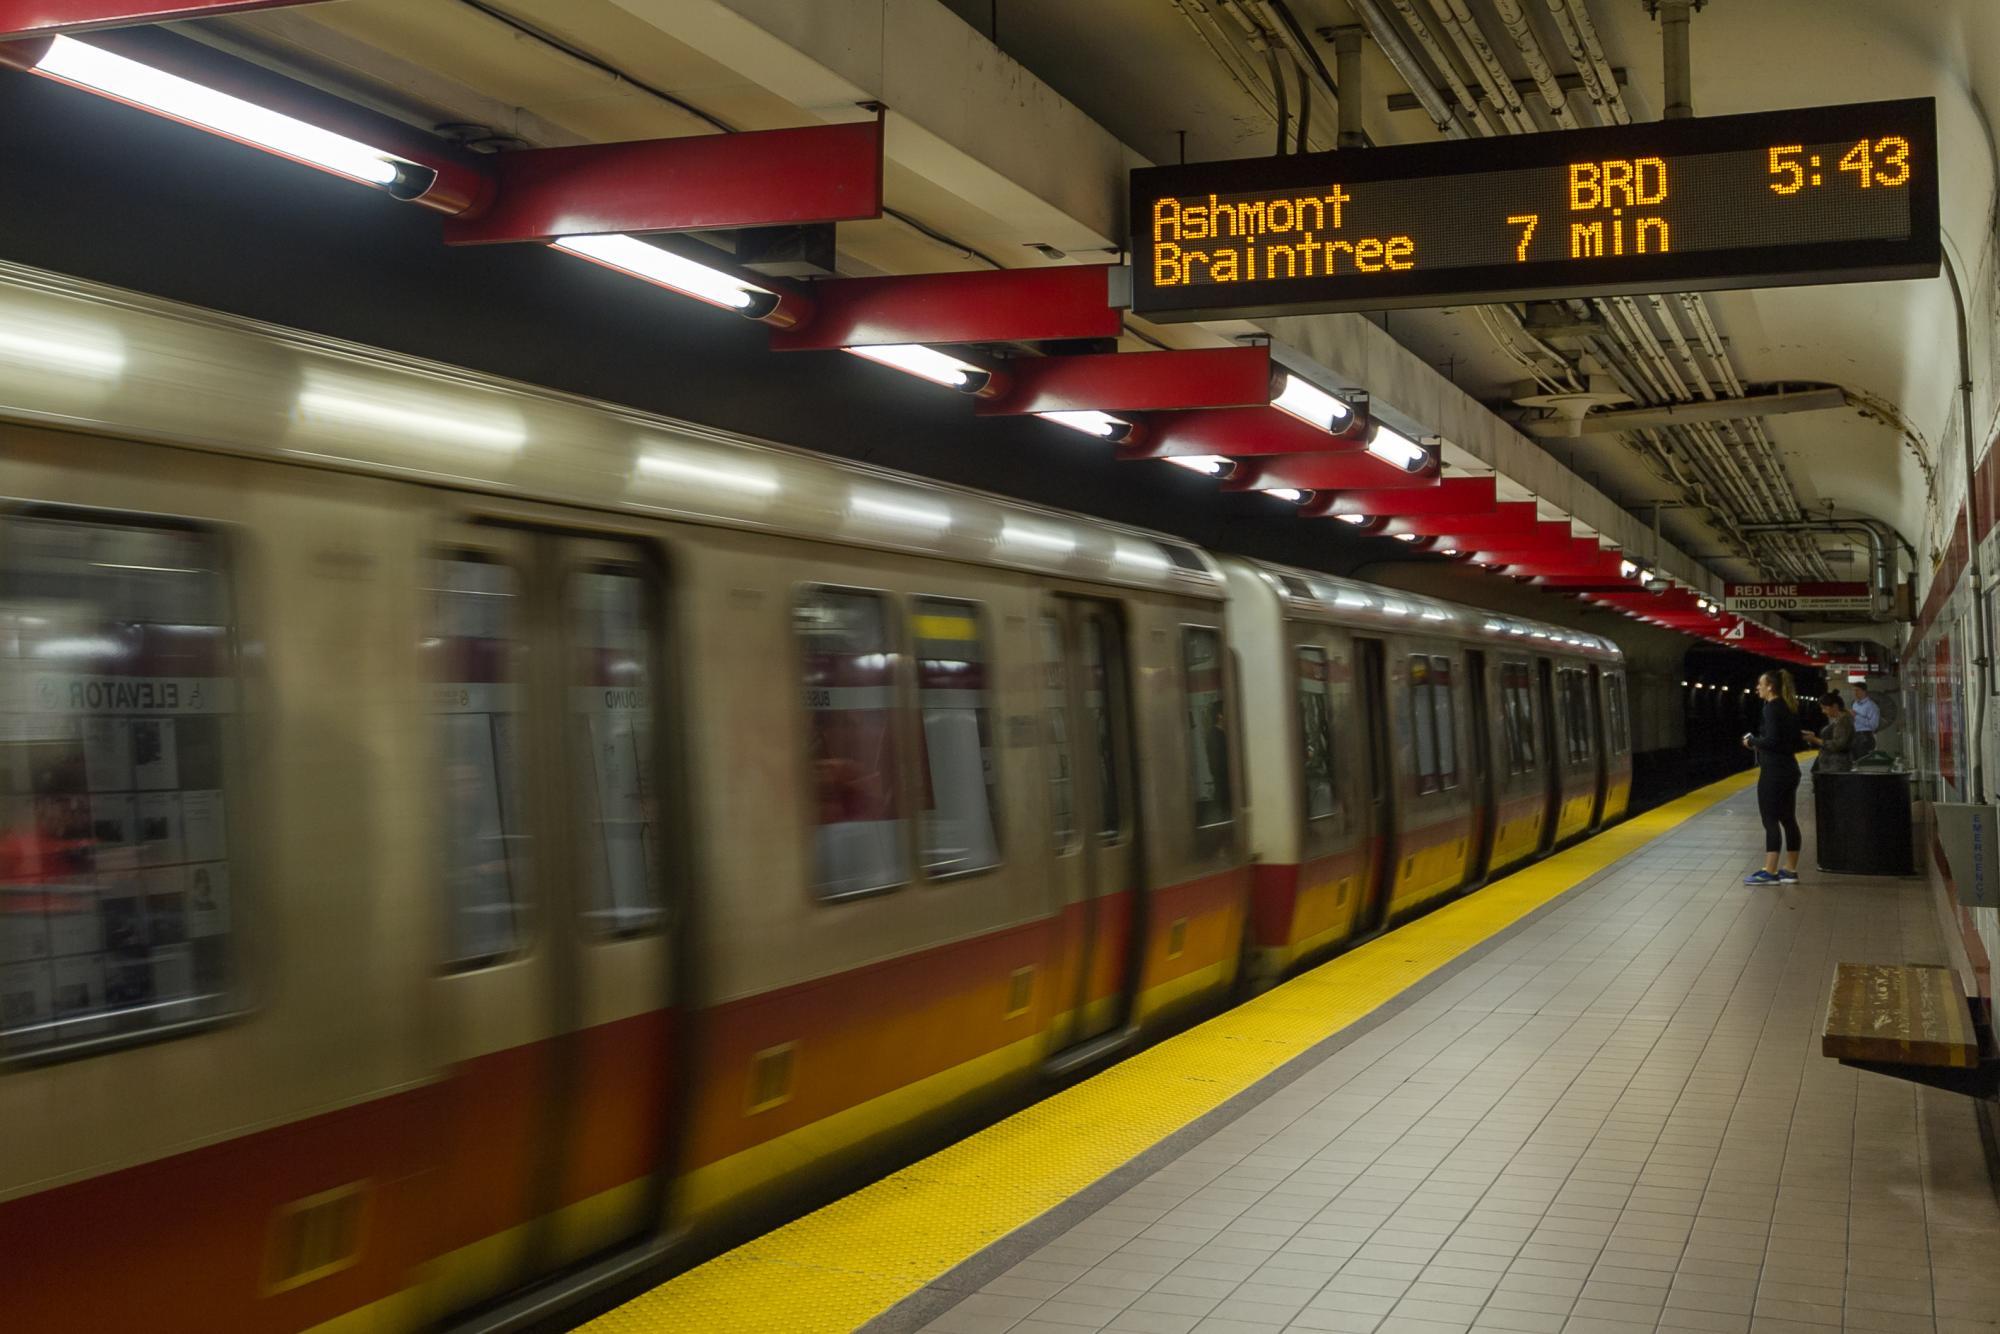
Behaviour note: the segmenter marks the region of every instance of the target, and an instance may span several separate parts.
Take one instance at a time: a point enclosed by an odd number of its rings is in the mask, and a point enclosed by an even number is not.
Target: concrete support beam
[[[1539,438],[1564,437],[1647,428],[1664,428],[1701,422],[1843,408],[1849,405],[1845,392],[1835,386],[1807,390],[1775,392],[1654,407],[1597,411],[1578,419],[1551,418],[1523,423],[1523,432]]]

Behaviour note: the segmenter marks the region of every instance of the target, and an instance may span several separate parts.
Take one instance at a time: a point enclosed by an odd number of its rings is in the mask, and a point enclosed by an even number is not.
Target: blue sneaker
[[[1795,884],[1799,882],[1799,877],[1796,871],[1782,868],[1778,873],[1778,879],[1781,883],[1790,884]]]
[[[1779,875],[1760,869],[1744,877],[1743,884],[1757,886],[1764,885],[1771,885],[1781,883]]]

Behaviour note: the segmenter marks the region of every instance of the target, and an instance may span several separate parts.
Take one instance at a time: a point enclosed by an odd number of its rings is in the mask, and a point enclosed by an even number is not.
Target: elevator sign
[[[1731,583],[1725,586],[1724,609],[1733,612],[1773,612],[1818,611],[1869,612],[1872,608],[1869,584],[1859,581],[1746,584]]]
[[[1778,286],[1936,276],[1940,266],[1934,102],[1917,99],[1519,136],[1143,169],[1131,173],[1135,313],[1164,321],[1485,302],[1538,297]]]

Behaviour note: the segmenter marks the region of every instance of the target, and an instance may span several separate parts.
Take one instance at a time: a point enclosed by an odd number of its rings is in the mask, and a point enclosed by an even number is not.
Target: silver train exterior
[[[16,1329],[185,1331],[506,1327],[797,1199],[929,1126],[1082,1068],[1622,814],[1631,775],[1620,652],[1607,641],[1360,583],[1210,555],[1183,542],[22,268],[0,265],[0,1062],[0,1305]]]

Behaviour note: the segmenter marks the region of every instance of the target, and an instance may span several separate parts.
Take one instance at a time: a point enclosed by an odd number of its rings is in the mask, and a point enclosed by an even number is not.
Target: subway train
[[[1209,553],[1179,541],[27,269],[0,269],[0,1314],[22,1332],[512,1328],[666,1263],[936,1129],[1080,1071],[1622,816],[1630,790],[1629,710],[1620,650],[1607,640],[1348,580]]]

